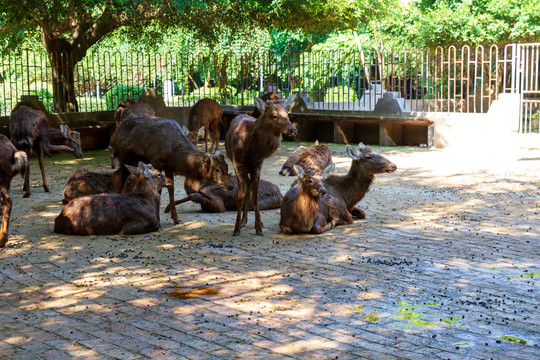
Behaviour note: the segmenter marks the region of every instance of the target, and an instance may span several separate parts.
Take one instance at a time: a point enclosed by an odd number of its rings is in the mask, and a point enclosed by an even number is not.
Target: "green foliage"
[[[53,94],[49,92],[50,91],[46,88],[42,88],[40,89],[32,92],[32,95],[37,95],[44,105],[49,112],[52,112],[54,106],[53,101]]]
[[[119,103],[127,99],[132,99],[136,101],[143,93],[145,89],[144,87],[132,85],[117,85],[108,91],[105,98],[108,111],[109,110],[115,110]]]
[[[359,101],[356,92],[351,88],[347,86],[336,86],[328,89],[327,90],[324,97],[324,102],[348,102]]]

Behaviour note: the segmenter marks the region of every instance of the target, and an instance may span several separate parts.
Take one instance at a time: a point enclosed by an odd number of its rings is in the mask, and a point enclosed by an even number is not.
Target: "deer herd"
[[[281,209],[279,228],[283,234],[307,233],[320,234],[342,224],[351,224],[354,218],[364,219],[367,214],[355,205],[365,196],[376,174],[395,171],[397,166],[368,146],[361,143],[356,147],[347,144],[346,153],[352,160],[349,171],[343,175],[332,175],[334,166],[329,148],[316,142],[310,147],[299,146],[291,155],[278,173],[284,176],[298,176],[284,196],[278,186],[261,178],[261,171],[264,160],[276,152],[281,143],[282,135],[295,136],[297,131],[287,115],[295,96],[281,100],[277,94],[267,93],[255,99],[254,113],[238,115],[233,119],[225,136],[225,150],[236,175],[231,175],[224,155],[219,152],[219,127],[223,112],[219,103],[211,99],[202,99],[191,108],[186,133],[176,121],[157,117],[151,105],[127,100],[120,103],[114,115],[116,129],[111,138],[109,149],[113,167],[118,164],[117,171],[106,173],[77,170],[67,180],[62,202],[65,206],[55,220],[54,231],[58,233],[84,235],[117,234],[139,234],[158,230],[160,223],[160,202],[162,188],[167,188],[170,202],[165,209],[175,223],[180,222],[175,205],[189,201],[199,204],[204,211],[215,213],[237,211],[233,235],[238,236],[247,223],[249,211],[253,209],[255,233],[263,236],[263,225],[260,210]],[[0,197],[2,209],[2,223],[0,233],[0,248],[7,244],[9,222],[13,201],[9,195],[10,184],[13,177],[19,173],[24,178],[23,197],[30,196],[29,171],[29,158],[33,153],[37,156],[42,176],[44,191],[48,192],[43,157],[53,151],[71,152],[78,158],[82,158],[80,134],[61,124],[60,130],[50,127],[45,114],[28,103],[18,103],[10,115],[11,140],[0,134]],[[187,196],[179,200],[174,199],[174,175],[185,176],[184,187]],[[200,150],[197,144],[202,127],[205,151]],[[208,139],[213,142],[208,152]]]

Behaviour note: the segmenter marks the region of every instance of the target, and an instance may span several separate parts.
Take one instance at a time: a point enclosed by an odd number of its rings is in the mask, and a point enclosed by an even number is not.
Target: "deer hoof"
[[[236,230],[233,232],[233,236],[239,236],[240,235],[240,231]]]
[[[262,230],[257,230],[256,233],[256,235],[260,236],[264,236],[264,234]]]
[[[29,197],[31,193],[29,192],[28,192],[24,194],[23,197],[24,198],[28,198]]]
[[[173,219],[174,224],[179,224],[180,222],[180,220],[178,219]]]

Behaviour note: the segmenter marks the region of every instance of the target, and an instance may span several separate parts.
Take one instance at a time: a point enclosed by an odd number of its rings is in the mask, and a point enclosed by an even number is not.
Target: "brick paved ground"
[[[56,169],[48,171],[52,193],[45,194],[39,186],[37,167],[33,162],[33,196],[23,200],[18,177],[13,184],[14,207],[10,242],[0,253],[0,359],[145,359],[210,359],[217,358],[268,359],[279,358],[314,359],[536,359],[540,357],[538,295],[540,220],[540,150],[503,145],[476,151],[469,149],[437,151],[414,148],[387,148],[379,150],[398,165],[398,172],[380,175],[361,205],[368,217],[320,236],[285,236],[278,233],[279,211],[264,211],[265,237],[255,236],[251,221],[240,237],[231,237],[235,213],[206,214],[190,203],[179,207],[182,224],[174,226],[168,215],[162,215],[162,228],[158,232],[139,236],[67,237],[52,233],[54,219],[61,209],[60,196],[66,176],[76,167],[105,169],[108,162],[103,150],[89,153],[83,162],[62,155],[54,158]],[[277,182],[284,193],[292,179],[275,175],[293,144],[284,143],[278,154],[264,164],[264,178]],[[345,172],[349,165],[342,145],[332,146],[339,172]],[[498,339],[507,336],[525,340],[525,345]],[[177,178],[177,197],[182,196],[181,179]]]

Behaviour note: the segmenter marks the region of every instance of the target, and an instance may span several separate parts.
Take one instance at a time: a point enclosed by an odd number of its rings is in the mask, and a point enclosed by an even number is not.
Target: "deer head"
[[[323,197],[327,192],[323,182],[325,178],[333,172],[335,168],[334,164],[329,165],[322,171],[313,171],[309,168],[306,172],[300,165],[295,164],[293,166],[298,175],[301,185],[304,190],[308,192],[311,197]]]
[[[278,101],[267,100],[266,103],[256,96],[255,101],[256,108],[262,113],[258,120],[270,125],[273,130],[276,134],[285,134],[289,136],[296,136],[297,130],[292,124],[288,115],[288,111],[294,99],[294,95],[289,96],[283,103]]]
[[[397,168],[397,166],[387,159],[378,153],[374,151],[371,147],[365,145],[361,142],[356,148],[348,144],[346,149],[348,156],[352,158],[354,162],[358,162],[361,166],[363,170],[366,174],[372,175],[385,172],[389,173],[394,172]]]
[[[74,154],[76,158],[81,159],[83,158],[83,155],[81,147],[81,139],[79,131],[72,131],[67,124],[60,124],[60,129],[65,139],[65,145],[72,149]]]

